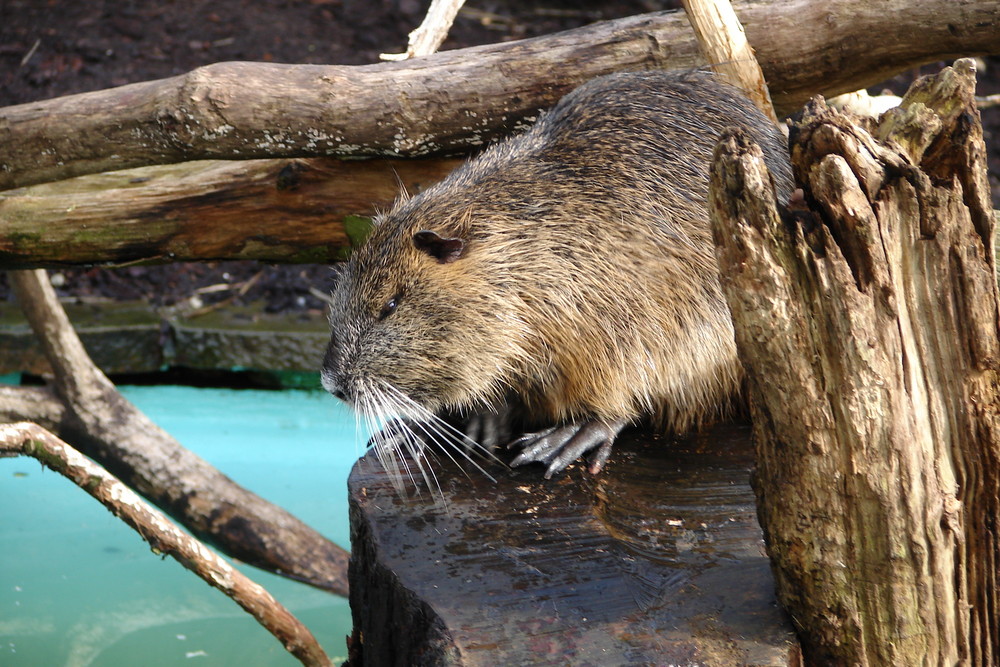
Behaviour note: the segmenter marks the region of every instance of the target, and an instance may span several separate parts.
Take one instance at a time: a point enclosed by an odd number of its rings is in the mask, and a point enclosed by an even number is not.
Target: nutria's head
[[[350,404],[365,417],[377,421],[394,416],[423,421],[442,410],[469,411],[500,403],[512,378],[523,336],[510,298],[505,301],[494,277],[488,241],[476,237],[469,210],[457,215],[434,204],[442,199],[432,192],[399,203],[394,210],[377,220],[369,237],[344,266],[332,298],[331,318],[332,336],[323,364],[323,387]]]

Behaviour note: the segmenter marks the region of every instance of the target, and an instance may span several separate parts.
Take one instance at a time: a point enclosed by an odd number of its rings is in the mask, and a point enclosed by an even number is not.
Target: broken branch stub
[[[780,211],[758,150],[735,132],[724,137],[713,163],[710,201],[721,272],[747,377],[757,452],[755,483],[761,518],[781,600],[797,624],[807,659],[816,664],[995,664],[999,660],[997,568],[1000,540],[995,520],[1000,504],[1000,322],[993,250],[993,219],[987,190],[983,140],[973,96],[975,79],[973,61],[961,60],[938,75],[915,85],[898,110],[889,112],[871,133],[819,101],[812,103],[790,139],[795,174],[804,196]]]

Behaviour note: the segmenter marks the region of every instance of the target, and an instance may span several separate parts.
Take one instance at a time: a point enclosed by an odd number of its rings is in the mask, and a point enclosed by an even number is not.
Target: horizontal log
[[[289,160],[202,161],[111,172],[13,190],[0,197],[0,269],[59,268],[70,266],[147,262],[243,259],[282,263],[331,263],[341,260],[366,233],[369,216],[388,207],[402,189],[414,194],[444,177],[462,161],[452,158],[341,160],[333,157]]]
[[[662,12],[601,23],[540,38],[450,51],[412,60],[354,67],[229,62],[206,66],[179,76],[0,109],[0,190],[109,170],[211,158],[234,159],[316,156],[414,156],[468,150],[528,120],[586,79],[618,70],[690,67],[701,64],[697,45],[683,12]],[[885,0],[877,3],[848,0],[808,3],[791,0],[741,2],[737,10],[767,78],[779,113],[794,110],[815,92],[829,96],[877,83],[897,71],[923,63],[957,56],[1000,52],[1000,0],[965,2],[946,0]]]
[[[202,260],[247,259],[286,263],[329,263],[343,258],[351,246],[365,235],[368,217],[390,205],[402,188],[413,194],[442,178],[461,161],[453,159],[343,161],[335,158],[281,160],[202,161],[111,172],[15,190],[0,197],[0,269],[56,268],[64,265]]]

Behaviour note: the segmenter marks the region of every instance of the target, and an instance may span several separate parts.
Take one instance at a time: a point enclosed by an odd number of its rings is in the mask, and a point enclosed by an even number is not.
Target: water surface
[[[228,598],[170,559],[154,555],[140,537],[75,485],[28,457],[0,461],[0,665],[33,667],[218,666],[242,665],[266,667],[299,665],[276,640]],[[238,390],[179,387],[120,387],[125,396],[182,443],[242,485],[286,509],[346,549],[350,547],[345,480],[362,447],[353,418],[344,407],[323,392]],[[347,600],[237,563],[239,569],[266,588],[308,626],[337,665],[346,657],[344,636],[350,633],[350,616]]]

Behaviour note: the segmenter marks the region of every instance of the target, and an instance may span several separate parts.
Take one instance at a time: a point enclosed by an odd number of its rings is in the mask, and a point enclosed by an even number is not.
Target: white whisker
[[[417,420],[417,425],[429,438],[433,442],[439,445],[444,453],[461,469],[465,472],[461,465],[448,451],[450,449],[458,453],[478,470],[493,481],[496,480],[472,459],[470,452],[475,450],[479,455],[496,462],[500,462],[499,458],[489,449],[472,439],[451,424],[430,412],[393,387],[387,385],[387,390],[394,392],[398,400],[405,403],[410,407],[422,411],[423,420]]]
[[[468,461],[480,473],[495,482],[494,478],[472,456],[473,451],[487,459],[500,461],[491,451],[470,438],[454,426],[425,408],[397,388],[382,380],[375,380],[359,388],[356,408],[358,428],[363,424],[372,434],[368,446],[387,474],[396,491],[402,496],[407,496],[405,478],[419,495],[418,475],[434,496],[444,499],[431,457],[435,454],[426,446],[431,443],[465,474],[470,476],[460,459]]]

